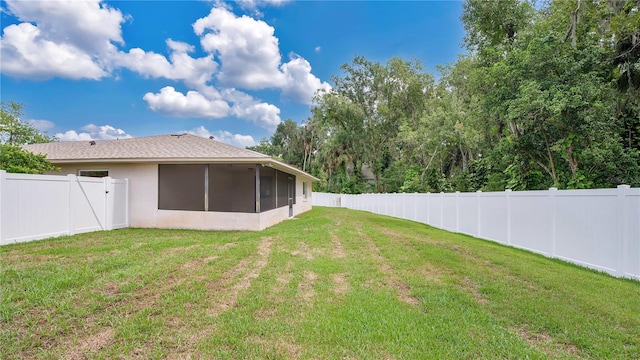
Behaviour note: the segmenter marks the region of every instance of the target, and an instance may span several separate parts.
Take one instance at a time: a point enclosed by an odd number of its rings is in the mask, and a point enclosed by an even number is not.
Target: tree
[[[519,0],[497,2],[471,1],[466,2],[463,18],[467,30],[477,30],[467,36],[467,47],[476,51],[472,54],[475,68],[472,76],[476,81],[480,107],[477,116],[485,118],[479,124],[485,123],[485,134],[492,136],[497,146],[491,146],[489,156],[503,173],[506,186],[521,189],[533,189],[551,186],[575,188],[580,187],[609,186],[623,182],[634,184],[638,182],[638,158],[636,149],[622,146],[621,128],[625,128],[614,112],[617,97],[613,95],[611,85],[616,80],[610,76],[617,73],[609,60],[614,48],[609,43],[612,37],[608,26],[612,15],[618,12],[609,5],[620,2],[552,1],[524,23],[518,14],[534,11],[528,2]],[[501,24],[515,20],[518,25],[513,36],[508,35]],[[490,17],[487,10],[498,4],[500,8]],[[631,124],[634,117],[625,114],[624,118]],[[621,107],[628,113],[630,100]],[[633,131],[628,131],[630,139],[635,136]],[[637,109],[629,111],[637,116]]]
[[[18,103],[12,102],[7,103],[3,102],[0,102],[0,143],[14,145],[22,145],[36,143],[41,143],[54,141],[54,138],[50,137],[46,133],[40,132],[30,124],[21,120],[23,105]]]
[[[8,103],[2,102],[0,105],[0,170],[5,170],[14,173],[24,173],[41,174],[49,170],[60,170],[46,160],[44,155],[34,154],[23,149],[19,146],[26,144],[48,142],[55,140],[45,133],[41,133],[30,124],[21,120],[23,105],[12,102]]]
[[[46,171],[59,171],[60,169],[54,166],[47,160],[45,155],[31,153],[18,146],[9,144],[0,144],[0,170],[4,170],[10,173],[19,173],[42,174]]]

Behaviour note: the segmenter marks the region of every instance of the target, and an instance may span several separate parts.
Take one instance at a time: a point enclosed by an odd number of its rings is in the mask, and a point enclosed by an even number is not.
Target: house
[[[261,230],[311,209],[311,184],[316,178],[298,169],[260,153],[235,147],[210,138],[204,138],[188,134],[179,134],[112,140],[75,141],[25,145],[26,150],[46,155],[48,160],[60,168],[63,174],[130,179],[130,223],[132,227],[153,228],[178,228],[212,230]]]

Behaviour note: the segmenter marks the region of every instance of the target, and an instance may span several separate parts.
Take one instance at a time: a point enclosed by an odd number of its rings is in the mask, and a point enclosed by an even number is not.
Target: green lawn
[[[314,358],[320,359],[517,358],[640,358],[640,282],[618,279],[537,255],[465,236],[437,230],[422,224],[362,212],[340,209],[316,208],[311,212],[261,232],[213,232],[170,230],[129,229],[86,234],[0,247],[0,358],[200,358],[265,359]]]

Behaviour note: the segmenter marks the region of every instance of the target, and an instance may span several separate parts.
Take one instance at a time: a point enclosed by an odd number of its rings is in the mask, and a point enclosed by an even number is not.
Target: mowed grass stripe
[[[175,230],[129,229],[80,235],[0,247],[0,358],[225,358],[404,359],[427,358],[640,358],[640,283],[617,279],[566,263],[462,235],[445,232],[417,223],[346,209],[315,208],[310,212],[261,232],[214,232]]]

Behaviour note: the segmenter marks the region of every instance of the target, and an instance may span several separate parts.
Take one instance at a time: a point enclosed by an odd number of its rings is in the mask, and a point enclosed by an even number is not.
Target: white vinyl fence
[[[0,170],[0,245],[99,230],[110,230],[129,226],[129,181],[109,178],[101,178],[49,175],[13,174]]]
[[[339,207],[366,211],[420,222],[449,231],[457,232],[536,252],[546,256],[565,260],[608,273],[614,276],[640,279],[640,188],[631,188],[625,184],[615,189],[521,191],[423,194],[378,194],[342,195],[313,192],[313,205]]]

